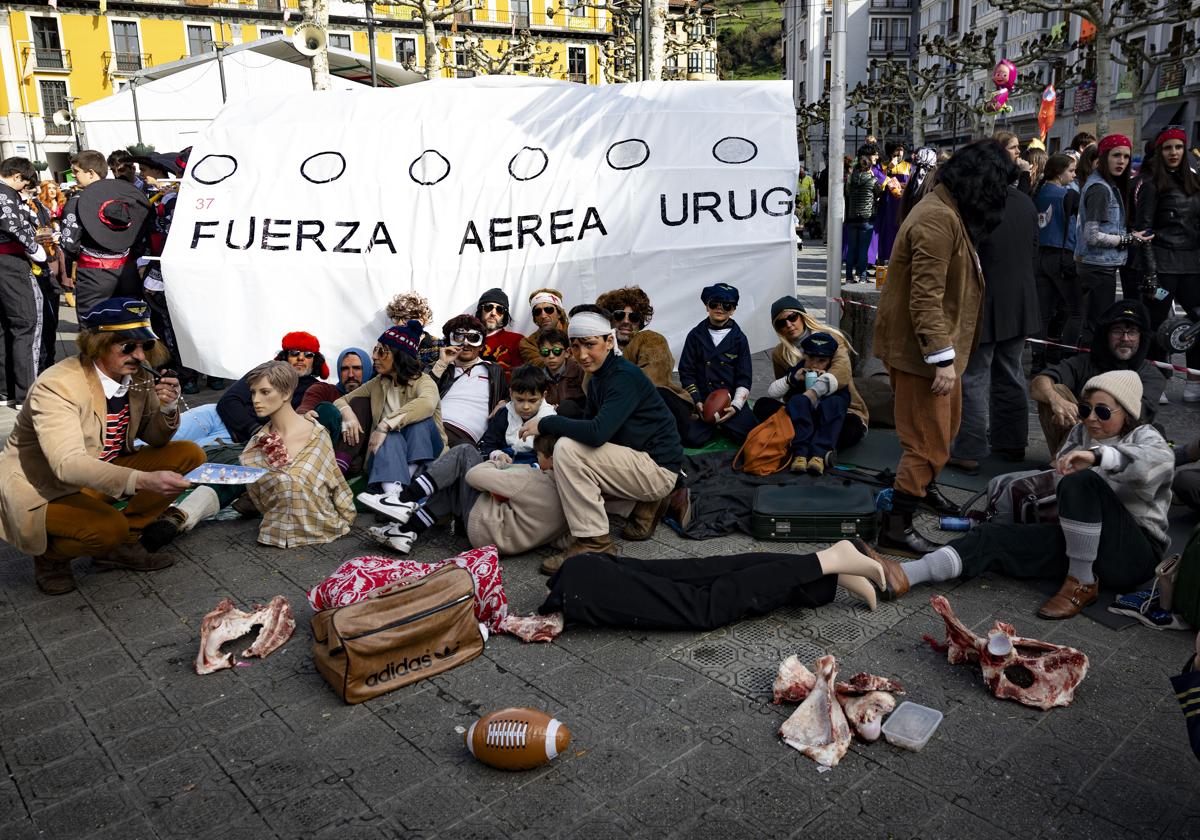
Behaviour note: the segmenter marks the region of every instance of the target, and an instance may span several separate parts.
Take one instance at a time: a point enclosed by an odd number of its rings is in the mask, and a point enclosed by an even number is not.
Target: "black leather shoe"
[[[936,483],[931,483],[926,488],[926,495],[919,500],[918,504],[941,515],[950,516],[961,516],[960,506],[949,500],[942,492]]]
[[[909,557],[920,557],[941,547],[942,546],[927,539],[914,529],[912,522],[912,515],[901,512],[891,511],[883,514],[883,522],[876,544],[879,549]]]
[[[1025,447],[1009,449],[1005,448],[991,448],[991,455],[996,458],[1003,461],[1018,463],[1024,461],[1025,457]]]

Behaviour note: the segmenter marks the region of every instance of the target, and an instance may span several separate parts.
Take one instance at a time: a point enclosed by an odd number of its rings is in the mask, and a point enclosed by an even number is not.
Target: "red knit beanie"
[[[299,331],[285,334],[281,342],[281,349],[285,351],[290,350],[297,350],[311,352],[315,354],[320,354],[320,345],[317,337],[307,332]],[[329,377],[329,368],[321,354],[321,379]]]

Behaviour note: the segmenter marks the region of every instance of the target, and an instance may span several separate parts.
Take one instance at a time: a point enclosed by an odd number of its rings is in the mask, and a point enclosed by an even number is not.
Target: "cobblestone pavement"
[[[1167,677],[1181,666],[1192,645],[1191,634],[1108,629],[1084,617],[1053,624],[1032,616],[1042,596],[1030,585],[992,577],[921,591],[871,612],[845,594],[821,610],[789,609],[706,634],[570,629],[552,645],[525,645],[509,637],[493,637],[481,657],[455,670],[357,706],[344,706],[316,673],[309,654],[307,590],[347,557],[377,552],[364,533],[372,518],[364,514],[351,534],[331,545],[287,551],[256,545],[254,522],[209,522],[168,549],[176,565],[157,573],[93,572],[90,560],[76,561],[79,591],[53,600],[35,591],[31,561],[8,548],[0,558],[0,838],[342,838],[750,838],[800,836],[927,838],[1200,838],[1197,769]],[[779,660],[794,652],[807,660],[827,652],[837,655],[843,675],[865,670],[902,679],[912,700],[944,711],[942,728],[922,753],[909,753],[884,743],[854,744],[843,762],[829,773],[781,743],[775,733],[792,708],[770,704],[770,685]],[[1093,665],[1072,706],[1044,713],[990,697],[973,667],[953,666],[921,641],[943,627],[926,600],[941,591],[968,625],[979,631],[1002,617],[1024,634],[1078,646]],[[243,605],[283,593],[299,619],[294,639],[266,660],[201,678],[193,673],[200,618],[226,595]],[[506,705],[530,705],[558,715],[574,732],[571,748],[547,767],[515,775],[492,770],[470,758],[454,728]],[[661,527],[652,541],[624,545],[630,555],[659,557],[759,550],[808,551],[815,546],[757,543],[743,536],[690,543]],[[508,595],[516,611],[534,610],[545,591],[537,553],[504,559]],[[462,539],[441,531],[417,545],[415,559],[439,560],[467,547]],[[1195,408],[1177,404],[1167,422],[1180,435],[1195,428]]]

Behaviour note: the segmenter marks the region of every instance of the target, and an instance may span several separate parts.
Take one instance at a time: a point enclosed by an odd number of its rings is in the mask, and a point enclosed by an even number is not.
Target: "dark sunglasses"
[[[557,357],[562,355],[564,348],[560,346],[554,347],[541,347],[540,352],[543,357],[547,357],[552,354]]]
[[[120,345],[121,354],[130,355],[139,347],[145,352],[150,352],[156,345],[157,341],[152,339],[139,342],[135,341],[125,342]]]
[[[710,301],[707,305],[708,308],[714,310],[719,309],[725,312],[733,312],[736,308],[736,304],[730,302],[718,301]]]
[[[542,315],[547,315],[556,314],[557,310],[554,306],[546,305],[548,306],[542,306],[536,307],[532,310],[534,317]]]
[[[1107,405],[1101,404],[1094,406],[1087,403],[1080,403],[1077,408],[1078,414],[1081,420],[1086,420],[1094,410],[1097,418],[1102,422],[1110,420],[1115,412],[1121,410],[1120,408],[1111,408]]]
[[[781,317],[773,322],[774,327],[776,331],[780,331],[784,329],[786,325],[795,323],[801,316],[801,313],[794,312]]]
[[[470,331],[455,331],[451,334],[450,339],[451,345],[459,346],[464,345],[475,346],[479,346],[483,344],[483,335],[477,331],[472,330]]]
[[[291,350],[286,351],[288,358],[297,358],[302,356],[307,359],[311,359],[315,357],[315,353],[311,351]]]
[[[612,322],[617,323],[627,320],[631,323],[637,325],[643,323],[643,317],[640,313],[633,311],[627,312],[623,310],[619,310],[612,313]]]
[[[507,308],[499,304],[489,302],[481,304],[481,310],[484,312],[495,312],[501,314],[507,313]]]

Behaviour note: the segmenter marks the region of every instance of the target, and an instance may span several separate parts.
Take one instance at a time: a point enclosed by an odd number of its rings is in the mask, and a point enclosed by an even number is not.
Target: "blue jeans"
[[[177,440],[189,440],[203,447],[233,443],[232,437],[216,410],[215,404],[195,407],[181,414],[179,427],[173,438]]]
[[[825,458],[831,450],[835,450],[841,429],[847,415],[850,402],[850,392],[847,386],[819,400],[815,408],[808,398],[801,393],[790,398],[785,405],[794,428],[793,455]]]
[[[853,282],[855,273],[864,280],[867,274],[868,260],[868,254],[873,233],[873,224],[869,221],[855,221],[845,223],[845,229],[847,244],[846,279],[847,283]]]
[[[1020,336],[997,342],[981,343],[972,351],[962,378],[962,401],[960,427],[951,445],[950,454],[955,458],[976,461],[988,456],[990,449],[1024,450],[1028,443],[1028,387],[1022,363],[1024,339]]]

